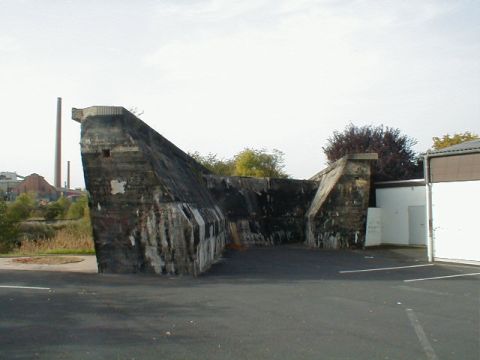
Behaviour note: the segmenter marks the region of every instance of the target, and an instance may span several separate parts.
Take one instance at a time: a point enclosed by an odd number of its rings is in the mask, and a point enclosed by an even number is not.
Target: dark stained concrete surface
[[[372,153],[346,155],[308,180],[216,176],[176,146],[123,107],[95,106],[89,108],[72,110],[73,119],[81,123],[81,150],[86,186],[89,193],[89,205],[99,273],[151,273],[169,275],[198,275],[206,271],[221,256],[226,245],[245,246],[257,245],[264,246],[304,242],[310,247],[325,248],[362,248],[365,242],[366,219],[369,201],[371,165],[379,156]]]
[[[93,274],[0,270],[0,286],[25,286],[50,288],[51,290],[0,288],[0,359],[428,359],[425,347],[414,328],[420,326],[437,359],[479,359],[479,276],[472,276],[412,282],[403,280],[480,272],[480,268],[448,264],[392,270],[343,274],[338,271],[424,264],[425,254],[423,249],[343,250],[315,250],[290,245],[271,248],[256,248],[245,251],[227,251],[221,261],[200,277]],[[410,319],[409,312],[419,321],[415,325]]]

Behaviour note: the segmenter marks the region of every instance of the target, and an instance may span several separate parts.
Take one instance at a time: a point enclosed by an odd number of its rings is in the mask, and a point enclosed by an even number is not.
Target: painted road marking
[[[427,294],[429,294],[439,296],[453,296],[453,294],[445,292],[437,291],[429,289],[425,289],[421,287],[410,286],[406,285],[400,285],[398,286],[394,286],[397,288],[409,291],[422,293]]]
[[[418,281],[433,280],[449,278],[463,277],[468,276],[476,276],[480,275],[480,273],[468,273],[466,274],[460,274],[443,276],[435,277],[424,278],[412,279],[404,280],[404,282],[413,282]]]
[[[44,287],[37,287],[23,286],[5,285],[0,285],[0,288],[4,288],[19,289],[25,289],[42,290],[50,290],[50,288]]]
[[[368,272],[376,271],[380,271],[393,270],[411,268],[421,267],[430,266],[434,266],[434,264],[422,264],[420,265],[416,265],[404,266],[394,267],[376,268],[368,269],[352,270],[348,270],[340,271],[338,272],[342,274],[347,273]]]
[[[411,324],[413,327],[421,345],[426,355],[428,360],[438,360],[434,350],[429,341],[417,317],[412,309],[406,309],[406,312]]]

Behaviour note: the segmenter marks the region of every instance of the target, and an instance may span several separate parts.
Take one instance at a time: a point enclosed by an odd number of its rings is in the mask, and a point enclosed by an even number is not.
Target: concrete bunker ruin
[[[86,187],[88,191],[94,240],[99,271],[107,273],[201,274],[221,255],[227,243],[242,246],[268,246],[287,243],[302,242],[311,247],[336,249],[364,245],[365,227],[370,191],[371,163],[377,159],[377,154],[360,154],[348,155],[307,180],[216,176],[123,107],[95,106],[90,108],[72,110],[72,118],[81,123],[81,151]]]

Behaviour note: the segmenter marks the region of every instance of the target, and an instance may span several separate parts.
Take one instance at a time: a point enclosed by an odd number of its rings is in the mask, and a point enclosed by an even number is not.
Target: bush
[[[33,194],[21,193],[16,199],[8,208],[8,215],[12,220],[17,222],[28,219],[35,207],[35,199]]]
[[[363,153],[378,153],[378,158],[373,167],[373,177],[375,181],[383,181],[409,179],[423,176],[417,160],[417,156],[412,147],[417,143],[415,139],[401,133],[399,129],[381,126],[357,126],[350,124],[341,132],[335,131],[331,137],[327,140],[327,146],[322,148],[330,164],[348,154]]]
[[[0,253],[10,252],[18,243],[17,236],[18,238],[18,228],[17,223],[8,213],[7,205],[3,199],[0,199]]]
[[[85,217],[85,218],[68,224],[57,229],[51,237],[45,239],[29,240],[23,240],[19,248],[15,249],[15,253],[22,254],[94,254],[94,245],[92,235],[92,229],[89,219]]]
[[[283,152],[275,149],[270,154],[266,149],[259,150],[246,148],[235,156],[234,175],[239,176],[268,177],[275,178],[286,178],[289,176],[283,171],[284,165]]]
[[[86,195],[83,196],[79,198],[71,204],[67,214],[67,218],[70,219],[78,219],[82,218],[87,215],[88,203],[88,199]]]
[[[63,213],[63,209],[61,205],[57,202],[54,202],[47,205],[44,215],[45,220],[51,221],[57,218]]]
[[[284,153],[275,149],[270,153],[265,149],[258,150],[256,149],[245,148],[231,159],[219,159],[216,154],[210,154],[203,156],[197,152],[193,153],[189,153],[190,156],[214,174],[224,176],[244,176],[261,177],[284,178],[288,178],[288,176],[284,171]]]
[[[68,198],[61,196],[57,201],[49,203],[44,210],[43,216],[46,220],[50,221],[56,219],[64,219],[69,217],[66,215],[70,213],[70,208],[72,207],[71,202]]]
[[[59,218],[65,219],[69,210],[70,206],[71,206],[71,202],[69,198],[62,196],[54,203],[56,203],[60,206],[61,210],[61,212],[59,216]]]
[[[26,240],[31,240],[35,241],[50,238],[55,236],[55,230],[56,230],[53,226],[40,222],[36,223],[20,223],[18,227],[20,238],[22,242]]]

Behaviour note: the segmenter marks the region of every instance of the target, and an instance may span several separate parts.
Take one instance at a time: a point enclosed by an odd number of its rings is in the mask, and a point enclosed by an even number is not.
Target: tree
[[[79,219],[84,217],[87,212],[88,206],[88,199],[86,195],[84,195],[80,197],[70,205],[70,207],[68,211],[67,218],[72,219]]]
[[[35,207],[35,198],[34,194],[21,193],[16,199],[8,208],[8,212],[10,217],[16,221],[20,221],[28,219]]]
[[[196,152],[188,154],[214,174],[224,176],[242,176],[265,177],[285,178],[289,176],[284,172],[284,155],[281,151],[274,149],[271,153],[264,149],[259,150],[246,148],[231,159],[219,159],[216,154],[210,154],[203,156]]]
[[[335,131],[332,136],[327,141],[327,146],[322,148],[330,164],[348,154],[361,153],[378,153],[378,160],[373,168],[373,177],[374,181],[382,181],[408,179],[416,177],[422,177],[421,172],[421,166],[417,160],[417,156],[412,148],[416,144],[416,140],[407,136],[402,134],[400,130],[395,128],[381,126],[367,126],[359,127],[349,123],[343,132]]]
[[[17,238],[18,231],[17,224],[13,218],[9,215],[7,206],[4,200],[0,198],[0,253],[8,252],[15,246]]]
[[[463,133],[457,133],[451,136],[448,134],[444,135],[441,137],[432,137],[433,143],[433,149],[436,150],[442,149],[448,147],[462,143],[467,141],[479,139],[479,135],[467,131]]]
[[[44,215],[45,220],[51,221],[59,217],[63,213],[63,209],[61,204],[57,201],[55,202],[49,203],[46,208]]]
[[[61,196],[57,201],[49,203],[46,208],[45,212],[44,217],[47,220],[52,220],[60,218],[65,218],[69,210],[70,206],[70,201],[67,197]]]
[[[275,149],[270,154],[264,149],[258,150],[246,148],[234,157],[235,169],[234,175],[239,176],[266,177],[279,178],[288,178],[287,174],[283,171],[284,165],[283,152]]]
[[[71,203],[70,199],[64,196],[62,196],[55,202],[58,203],[61,209],[61,211],[58,217],[65,218],[68,212],[71,205]]]
[[[234,173],[234,161],[229,159],[219,159],[216,154],[209,153],[208,155],[202,156],[198,151],[193,153],[189,153],[189,155],[206,168],[213,173],[217,175],[226,176],[232,176]]]

